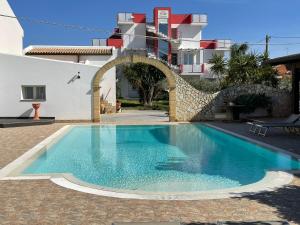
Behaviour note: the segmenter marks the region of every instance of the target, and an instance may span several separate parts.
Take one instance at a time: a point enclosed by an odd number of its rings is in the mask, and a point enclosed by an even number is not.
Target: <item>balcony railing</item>
[[[229,49],[231,46],[231,40],[217,40],[216,43],[216,48],[225,49]]]
[[[133,14],[131,13],[118,13],[118,23],[133,23]]]
[[[204,71],[204,64],[197,64],[189,65],[181,64],[180,67],[180,72],[184,74],[191,73],[189,74],[196,73],[203,73]]]
[[[207,24],[208,22],[208,20],[207,15],[203,14],[192,14],[192,20],[191,22],[195,24]]]
[[[95,46],[107,46],[107,39],[93,39],[92,41],[92,45]]]
[[[200,43],[200,47],[206,49],[230,49],[231,45],[232,45],[231,40],[201,40]]]

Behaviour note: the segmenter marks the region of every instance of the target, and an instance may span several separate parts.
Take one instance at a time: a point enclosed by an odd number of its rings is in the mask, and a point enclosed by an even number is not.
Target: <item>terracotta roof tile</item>
[[[92,48],[94,47],[88,48],[79,48],[73,47],[75,48],[70,47],[66,48],[67,47],[52,47],[54,48],[46,47],[35,47],[37,48],[33,48],[27,52],[26,51],[26,55],[112,55],[112,49],[106,48],[108,49],[102,48]]]

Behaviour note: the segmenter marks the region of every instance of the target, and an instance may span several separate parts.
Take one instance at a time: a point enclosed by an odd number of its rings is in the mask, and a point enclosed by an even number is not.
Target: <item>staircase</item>
[[[171,39],[166,35],[156,30],[155,26],[152,24],[147,24],[146,27],[147,31],[154,34],[159,37],[163,39],[165,39],[172,42],[173,43],[180,44],[180,39]]]

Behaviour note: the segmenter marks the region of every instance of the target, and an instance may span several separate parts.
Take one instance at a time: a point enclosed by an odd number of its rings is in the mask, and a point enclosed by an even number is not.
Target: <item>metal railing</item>
[[[216,47],[217,48],[224,48],[229,49],[231,46],[232,45],[231,40],[217,40]]]
[[[195,64],[189,65],[185,64],[181,64],[180,67],[181,74],[182,73],[203,73],[203,64]]]
[[[209,22],[208,21],[207,15],[203,14],[192,14],[192,23],[201,23],[205,24]]]
[[[133,23],[133,14],[131,13],[118,13],[118,23]]]
[[[105,39],[92,39],[92,46],[107,46],[107,40]]]

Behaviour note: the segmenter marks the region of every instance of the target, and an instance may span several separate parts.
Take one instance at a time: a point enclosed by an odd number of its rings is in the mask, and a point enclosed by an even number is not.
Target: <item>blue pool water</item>
[[[111,126],[78,126],[73,128],[55,144],[24,170],[22,174],[71,173],[80,180],[108,188],[157,192],[182,192],[212,190],[236,187],[253,183],[263,178],[267,170],[276,169],[300,169],[300,163],[286,155],[274,152],[206,126],[190,124],[173,125]]]

